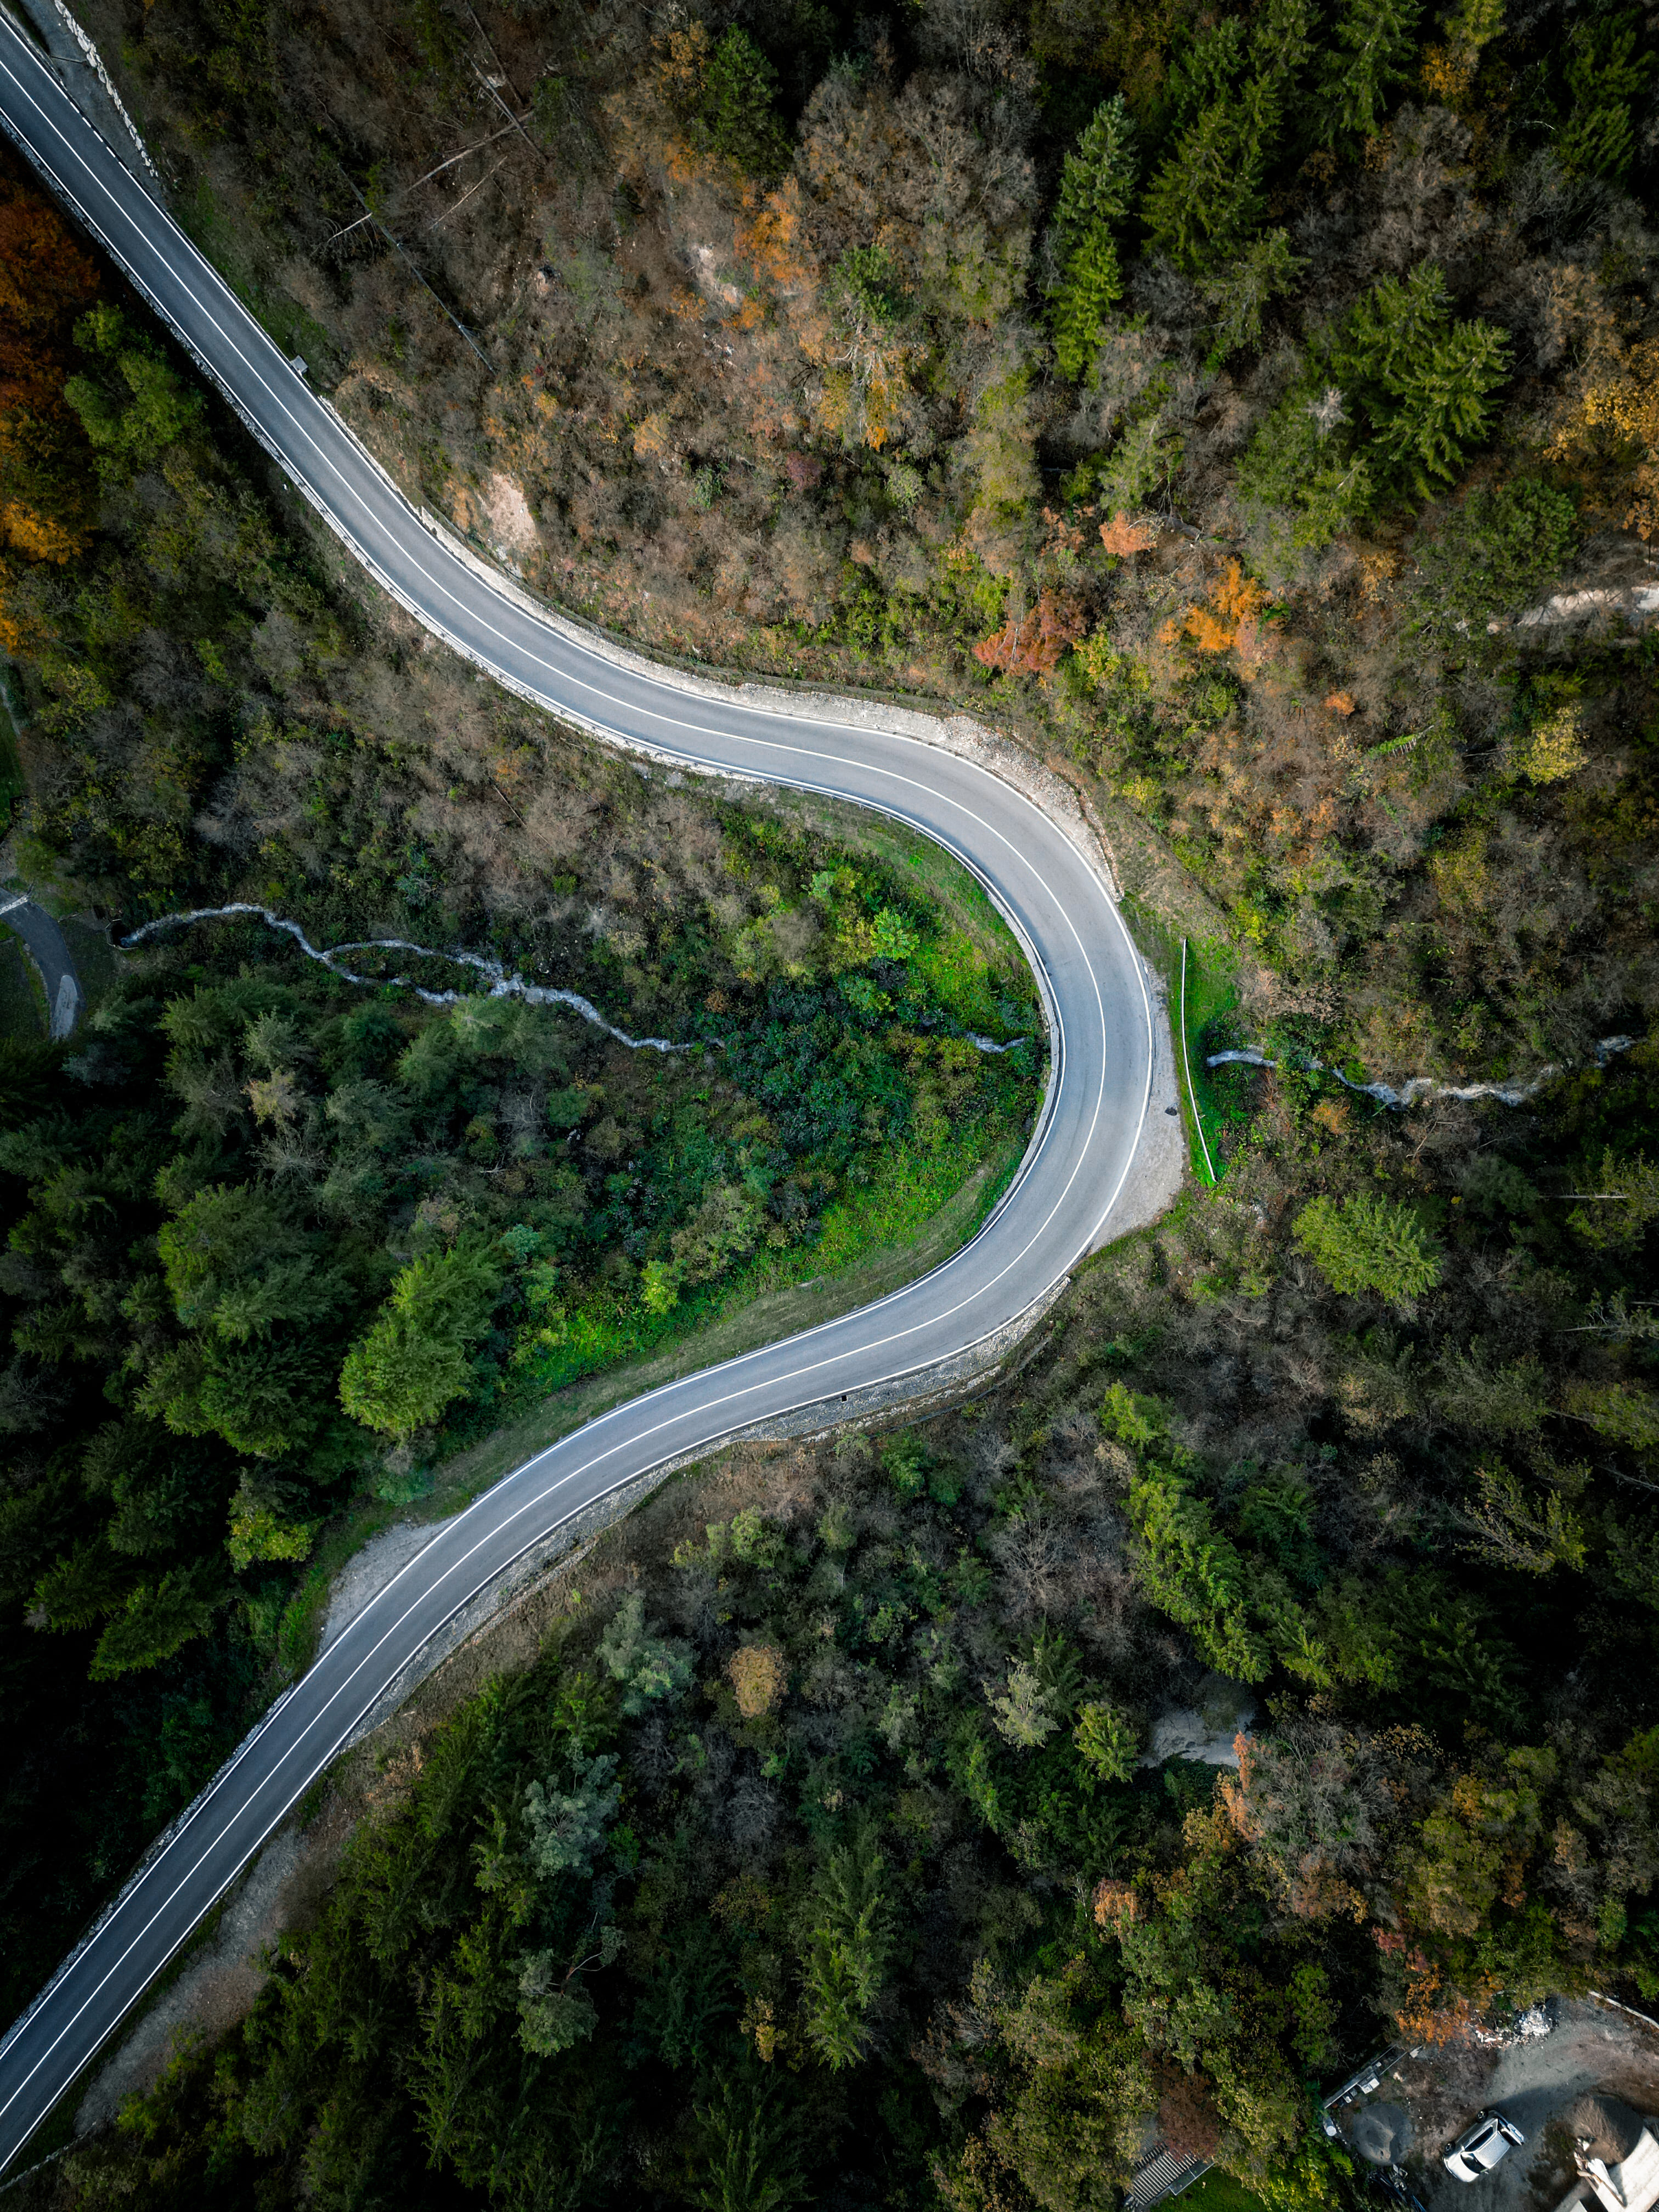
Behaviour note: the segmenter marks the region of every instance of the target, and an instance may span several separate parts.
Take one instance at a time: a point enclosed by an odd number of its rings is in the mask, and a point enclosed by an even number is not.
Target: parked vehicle
[[[1442,2155],[1445,2169],[1455,2178],[1466,2183],[1478,2180],[1507,2156],[1510,2149],[1526,2142],[1523,2132],[1498,2110],[1489,2108],[1471,2123]]]

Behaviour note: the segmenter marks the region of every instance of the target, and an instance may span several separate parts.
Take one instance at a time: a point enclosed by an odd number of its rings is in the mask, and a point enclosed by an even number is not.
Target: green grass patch
[[[988,1145],[983,1131],[964,1178],[961,1149],[943,1149],[927,1167],[901,1158],[891,1172],[859,1194],[858,1223],[826,1212],[823,1234],[811,1255],[791,1255],[797,1268],[805,1259],[820,1262],[821,1272],[804,1281],[757,1287],[755,1272],[726,1286],[726,1296],[660,1318],[678,1323],[629,1357],[619,1335],[603,1364],[557,1389],[538,1391],[529,1405],[504,1408],[495,1429],[434,1469],[422,1492],[399,1503],[361,1497],[326,1528],[283,1612],[278,1638],[279,1668],[285,1678],[301,1672],[316,1653],[335,1576],[365,1543],[397,1521],[434,1522],[448,1517],[538,1451],[611,1408],[677,1379],[817,1326],[885,1297],[940,1264],[971,1237],[1006,1188],[1025,1150],[1026,1133],[1013,1128]],[[781,1260],[773,1261],[775,1277],[789,1272]]]
[[[1223,1031],[1238,999],[1237,957],[1224,941],[1183,938],[1139,903],[1125,899],[1122,910],[1136,943],[1166,985],[1182,1111],[1194,1174],[1207,1186],[1218,1182],[1225,1171],[1224,1131],[1234,1115],[1205,1060],[1208,1053],[1224,1048]]]
[[[1262,2200],[1231,2175],[1213,2167],[1177,2198],[1183,2212],[1267,2212]]]
[[[811,1246],[758,1255],[732,1274],[662,1314],[649,1314],[638,1301],[581,1308],[540,1335],[547,1341],[520,1357],[537,1393],[556,1391],[620,1361],[637,1358],[701,1333],[734,1312],[799,1280],[803,1265],[812,1268],[811,1282],[857,1267],[869,1254],[908,1245],[991,1153],[1000,1156],[1020,1140],[1011,1132],[988,1133],[982,1127],[969,1128],[933,1150],[904,1146],[890,1154],[866,1185],[848,1188],[825,1209],[819,1235]],[[1002,1178],[1004,1184],[1018,1156],[1015,1151]]]
[[[1222,1138],[1226,1119],[1212,1074],[1205,1063],[1207,1050],[1215,1048],[1214,1030],[1237,1004],[1237,965],[1228,947],[1211,942],[1186,941],[1175,988],[1174,1009],[1182,1063],[1182,1086],[1190,1118],[1194,1166],[1212,1185],[1219,1180],[1226,1165]]]

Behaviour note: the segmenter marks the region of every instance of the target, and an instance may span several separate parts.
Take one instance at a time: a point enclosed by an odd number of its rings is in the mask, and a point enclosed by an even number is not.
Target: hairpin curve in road
[[[122,165],[8,16],[0,12],[0,125],[153,306],[355,558],[410,613],[475,665],[528,700],[613,743],[691,769],[837,798],[899,819],[945,848],[975,873],[1014,931],[1039,982],[1051,1039],[1049,1087],[1016,1179],[970,1243],[926,1276],[865,1308],[617,1406],[514,1471],[433,1534],[265,1717],[0,2043],[0,2169],[12,2159],[210,1906],[386,1692],[469,1603],[575,1515],[650,1470],[924,1373],[1006,1337],[1100,1239],[1147,1126],[1156,1040],[1143,968],[1103,881],[1061,826],[989,768],[878,722],[872,709],[699,684],[585,636],[442,541],[292,365],[166,212]]]

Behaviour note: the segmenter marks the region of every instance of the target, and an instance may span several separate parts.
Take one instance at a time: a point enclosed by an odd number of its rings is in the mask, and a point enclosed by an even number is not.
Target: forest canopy
[[[1553,1994],[1659,2000],[1659,1370],[1656,1366],[1659,412],[1659,61],[1651,10],[1550,0],[1087,0],[691,9],[92,0],[86,11],[198,238],[413,495],[550,599],[672,655],[943,701],[1026,744],[1079,793],[1190,1058],[1194,1180],[1164,1220],[1082,1268],[1016,1375],[957,1411],[689,1470],[574,1572],[499,1680],[416,1713],[313,1813],[353,1831],[322,1896],[286,1929],[253,2009],[53,2169],[54,2203],[857,2205],[1082,2212],[1117,2203],[1152,2138],[1217,2164],[1249,2212],[1357,2212],[1374,2194],[1315,2118],[1321,2094],[1384,2042],[1462,2050]],[[906,1175],[1018,1130],[1038,1066],[976,1050],[1030,1031],[1028,989],[957,900],[823,825],[720,808],[582,754],[355,598],[222,434],[212,404],[60,225],[52,290],[7,386],[5,635],[31,710],[27,852],[131,927],[203,890],[248,896],[356,938],[363,913],[559,979],[701,1054],[659,1065],[527,1009],[356,996],[247,929],[149,953],[70,1069],[20,1063],[12,1125],[17,1403],[93,1342],[156,1449],[122,1489],[93,1431],[21,1450],[7,1527],[34,1532],[7,1634],[102,1669],[107,1714],[156,1716],[167,1777],[122,1787],[160,1819],[259,1698],[310,1523],[367,1464],[390,1491],[447,1433],[695,1315],[775,1251],[805,1253],[884,1147]],[[80,1255],[107,1210],[125,1303],[94,1313]],[[124,1533],[202,1495],[208,1534],[145,1554]],[[77,1899],[116,1878],[133,1819],[80,1847]],[[198,1619],[165,1673],[116,1664]],[[50,229],[38,204],[13,233],[20,270]]]
[[[44,515],[78,515],[77,535],[21,532],[4,586],[27,798],[13,827],[12,862],[61,911],[91,910],[125,950],[100,947],[95,1004],[68,1045],[0,1039],[3,1490],[0,1508],[9,1765],[1,1903],[9,2000],[23,2003],[118,1869],[191,1794],[313,1649],[337,1547],[428,1496],[457,1451],[572,1382],[684,1338],[769,1291],[900,1246],[975,1176],[982,1208],[1017,1161],[1043,1072],[1032,977],[979,886],[907,835],[851,843],[852,822],[811,809],[765,812],[624,763],[495,696],[342,576],[200,385],[34,190],[9,171],[3,283],[57,304],[20,328],[14,420],[39,465],[6,482]],[[632,1027],[489,991],[479,959],[605,1006]],[[325,967],[258,911],[356,949]],[[171,913],[240,909],[176,928]]]

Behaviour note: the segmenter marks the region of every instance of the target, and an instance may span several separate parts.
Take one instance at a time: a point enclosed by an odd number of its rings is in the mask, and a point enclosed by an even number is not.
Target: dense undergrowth
[[[424,1732],[386,1768],[315,1923],[285,1936],[250,2020],[222,2045],[190,2049],[114,2136],[66,2160],[56,2202],[383,2203],[435,2189],[459,2203],[1108,2208],[1142,2156],[1146,2130],[1219,2164],[1268,2207],[1329,2212],[1369,2201],[1363,2180],[1315,2125],[1315,2093],[1387,2038],[1452,2041],[1559,1990],[1659,1991],[1659,1714],[1655,1706],[1655,1395],[1640,1381],[1652,1188],[1591,1208],[1576,1196],[1615,1132],[1656,1141],[1648,1064],[1581,1079],[1526,1121],[1461,1109],[1402,1124],[1319,1087],[1252,1076],[1228,1182],[1087,1270],[1045,1355],[1014,1387],[924,1430],[736,1460],[682,1479],[583,1569],[539,1660]],[[1237,1771],[1137,1764],[1156,1717],[1181,1704],[1243,1732]],[[1309,1218],[1322,1203],[1349,1231],[1310,1252]]]

